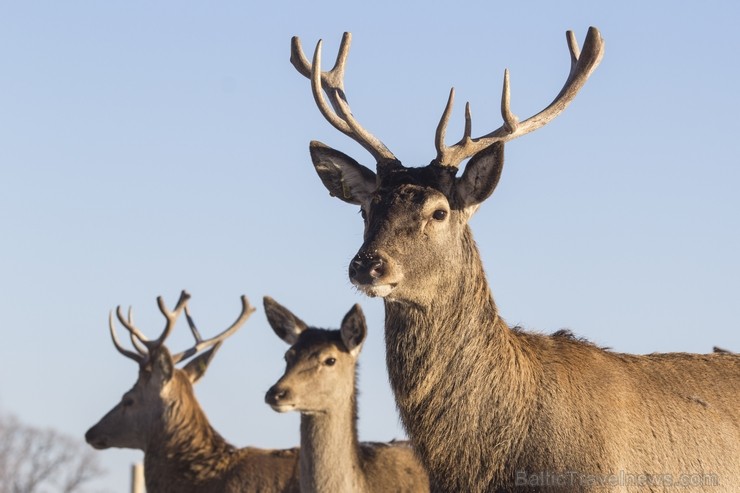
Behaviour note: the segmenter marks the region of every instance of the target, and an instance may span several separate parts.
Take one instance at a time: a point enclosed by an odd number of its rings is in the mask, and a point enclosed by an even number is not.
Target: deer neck
[[[334,408],[323,412],[301,415],[301,426],[300,479],[302,492],[331,492],[346,491],[361,492],[366,489],[360,459],[356,425],[357,412],[355,394]]]
[[[386,358],[390,381],[402,421],[414,445],[434,480],[444,484],[439,478],[446,473],[436,465],[460,464],[461,470],[472,471],[482,466],[469,445],[478,442],[481,435],[491,437],[491,443],[497,443],[496,434],[500,435],[502,443],[512,436],[511,427],[523,430],[519,436],[524,436],[528,421],[526,400],[533,394],[531,368],[526,349],[516,333],[501,319],[487,283],[477,249],[469,233],[460,265],[444,267],[451,276],[444,289],[438,289],[429,296],[430,302],[405,302],[401,300],[385,300],[385,324]],[[501,450],[501,461],[490,461],[503,465],[520,444],[506,443],[506,450]],[[466,489],[465,485],[458,484],[449,487]],[[479,427],[481,420],[486,420],[485,429]],[[473,424],[467,428],[460,418]]]
[[[196,485],[200,488],[220,478],[229,467],[235,450],[211,425],[196,400],[192,398],[179,398],[167,407],[165,422],[160,432],[153,435],[145,454],[145,476],[148,491],[169,492],[190,492]]]

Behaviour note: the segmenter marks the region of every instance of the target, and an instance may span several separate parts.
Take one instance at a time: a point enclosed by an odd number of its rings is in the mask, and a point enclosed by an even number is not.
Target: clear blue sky
[[[261,311],[261,297],[270,294],[311,324],[335,328],[352,304],[360,301],[369,319],[370,337],[361,357],[360,438],[383,441],[403,435],[387,383],[382,342],[383,302],[362,297],[350,287],[345,266],[361,244],[362,226],[357,209],[328,196],[309,162],[308,141],[318,139],[372,166],[369,155],[323,120],[311,99],[309,84],[288,62],[290,36],[300,35],[309,51],[323,37],[327,63],[332,62],[343,30],[354,32],[345,86],[355,115],[407,165],[425,165],[434,157],[433,133],[450,87],[456,86],[458,104],[449,140],[462,131],[462,103],[472,101],[474,134],[481,135],[501,125],[498,109],[503,68],[511,70],[512,108],[523,119],[547,105],[562,85],[569,65],[564,32],[573,28],[581,44],[589,25],[599,26],[607,45],[603,62],[568,110],[547,127],[507,145],[507,162],[500,186],[471,222],[497,302],[508,322],[548,333],[565,327],[598,343],[622,352],[710,351],[714,344],[740,351],[740,127],[738,2],[492,2],[438,1],[416,2],[18,2],[0,4],[0,406],[32,425],[53,427],[79,438],[134,383],[137,366],[114,351],[107,333],[107,311],[118,304],[134,306],[139,327],[153,335],[163,327],[154,299],[161,294],[172,305],[183,288],[192,292],[191,310],[204,333],[220,331],[236,317],[241,293],[260,308],[243,329],[224,345],[196,392],[215,427],[234,444],[281,448],[298,444],[298,415],[277,415],[262,402],[264,393],[282,373],[284,345],[270,330]],[[111,450],[98,452],[109,475],[94,488],[119,493],[128,491],[128,465],[142,453]],[[177,351],[190,342],[183,326],[171,343]]]

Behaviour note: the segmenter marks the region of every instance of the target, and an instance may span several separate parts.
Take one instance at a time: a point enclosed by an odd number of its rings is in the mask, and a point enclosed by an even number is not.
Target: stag
[[[357,360],[367,333],[365,318],[359,305],[355,305],[345,316],[339,330],[327,330],[310,327],[290,311],[269,297],[264,297],[264,307],[267,318],[275,334],[291,346],[285,355],[286,369],[284,374],[265,396],[265,401],[277,412],[299,411],[301,415],[300,432],[301,439],[300,476],[302,492],[349,492],[360,493],[379,492],[429,492],[429,479],[408,442],[376,443],[359,443],[357,433],[356,372]]]
[[[194,395],[193,386],[204,374],[215,353],[225,339],[234,334],[246,321],[254,310],[243,295],[240,315],[231,326],[216,336],[203,340],[191,317],[187,305],[190,295],[183,290],[175,308],[170,312],[160,296],[157,300],[159,308],[166,319],[165,329],[157,339],[151,341],[134,325],[131,309],[125,318],[120,306],[115,310],[116,317],[129,333],[134,352],[123,347],[116,334],[113,311],[109,319],[109,327],[114,346],[123,355],[137,362],[139,366],[138,378],[132,389],[125,393],[120,402],[85,434],[86,441],[97,450],[114,447],[144,450],[145,487],[149,493],[200,493],[299,492],[297,473],[298,453],[296,449],[284,450],[266,450],[248,447],[239,449],[227,442],[211,425]],[[183,311],[195,340],[194,346],[172,356],[164,343]],[[192,357],[181,369],[174,366]]]
[[[595,491],[606,487],[620,491],[661,491],[690,481],[695,490],[740,491],[740,356],[727,353],[629,355],[605,350],[562,331],[548,336],[510,328],[501,317],[492,296],[468,221],[497,185],[502,171],[504,143],[540,128],[558,116],[574,98],[601,61],[604,44],[598,29],[591,27],[581,51],[572,32],[566,34],[571,64],[565,84],[549,106],[521,122],[510,109],[509,71],[504,73],[500,128],[473,139],[470,106],[466,104],[464,134],[460,141],[448,147],[445,136],[455,94],[452,90],[435,134],[436,157],[424,167],[404,167],[383,143],[360,125],[348,106],[343,80],[351,36],[345,32],[334,67],[326,72],[321,70],[321,41],[309,63],[297,37],[292,38],[291,63],[310,81],[317,107],[330,124],[363,146],[377,162],[375,172],[343,153],[316,141],[310,143],[310,154],[317,173],[331,195],[360,207],[364,222],[364,242],[348,267],[351,283],[368,296],[384,298],[386,361],[392,388],[403,425],[430,476],[432,488],[441,491]],[[468,159],[461,176],[457,176],[461,163]]]

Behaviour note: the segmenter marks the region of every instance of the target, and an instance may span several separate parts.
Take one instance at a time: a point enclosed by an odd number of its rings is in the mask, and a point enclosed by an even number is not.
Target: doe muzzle
[[[267,404],[273,406],[280,405],[291,396],[289,390],[278,385],[273,385],[267,392],[265,396],[265,401]]]

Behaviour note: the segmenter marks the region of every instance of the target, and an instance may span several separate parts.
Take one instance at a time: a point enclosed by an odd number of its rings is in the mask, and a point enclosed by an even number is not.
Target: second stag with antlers
[[[469,106],[466,110],[463,139],[449,147],[445,145],[445,131],[452,107],[452,92],[436,133],[437,156],[425,167],[404,167],[382,142],[362,127],[352,114],[343,85],[344,68],[350,45],[350,34],[344,35],[333,70],[321,71],[321,43],[317,47],[311,64],[304,55],[298,38],[293,38],[291,61],[301,74],[310,79],[314,100],[329,123],[367,149],[376,161],[375,172],[342,153],[316,141],[310,143],[310,154],[319,177],[333,196],[360,207],[364,220],[364,242],[348,268],[351,282],[363,293],[384,298],[387,369],[403,425],[428,472],[435,491],[460,492],[538,491],[664,491],[676,486],[692,486],[691,491],[740,492],[740,356],[728,353],[631,355],[608,351],[563,332],[545,335],[510,328],[500,316],[490,290],[468,221],[494,190],[502,172],[504,143],[544,126],[564,110],[599,64],[605,46],[598,30],[590,28],[581,52],[571,31],[567,35],[571,65],[565,84],[552,103],[539,113],[520,122],[510,109],[508,72],[505,76],[501,106],[504,123],[499,129],[473,139]],[[461,176],[457,176],[461,163],[469,157]]]
[[[166,319],[165,329],[157,339],[151,341],[134,325],[131,310],[125,318],[120,307],[116,311],[116,317],[128,332],[134,351],[124,348],[116,335],[113,311],[110,316],[110,333],[117,351],[138,363],[139,369],[138,378],[132,389],[125,393],[121,401],[85,434],[86,441],[99,450],[114,447],[139,449],[144,451],[145,482],[148,493],[270,493],[299,491],[297,450],[266,450],[248,447],[239,449],[227,442],[210,424],[194,395],[193,386],[203,375],[215,352],[226,338],[234,334],[246,321],[254,310],[243,295],[241,313],[231,326],[213,338],[203,340],[188,311],[187,305],[190,295],[183,291],[175,308],[171,311],[166,307],[161,297],[157,299],[160,310]],[[164,344],[183,311],[195,340],[194,346],[172,356]],[[176,364],[194,356],[182,369],[175,368]]]

